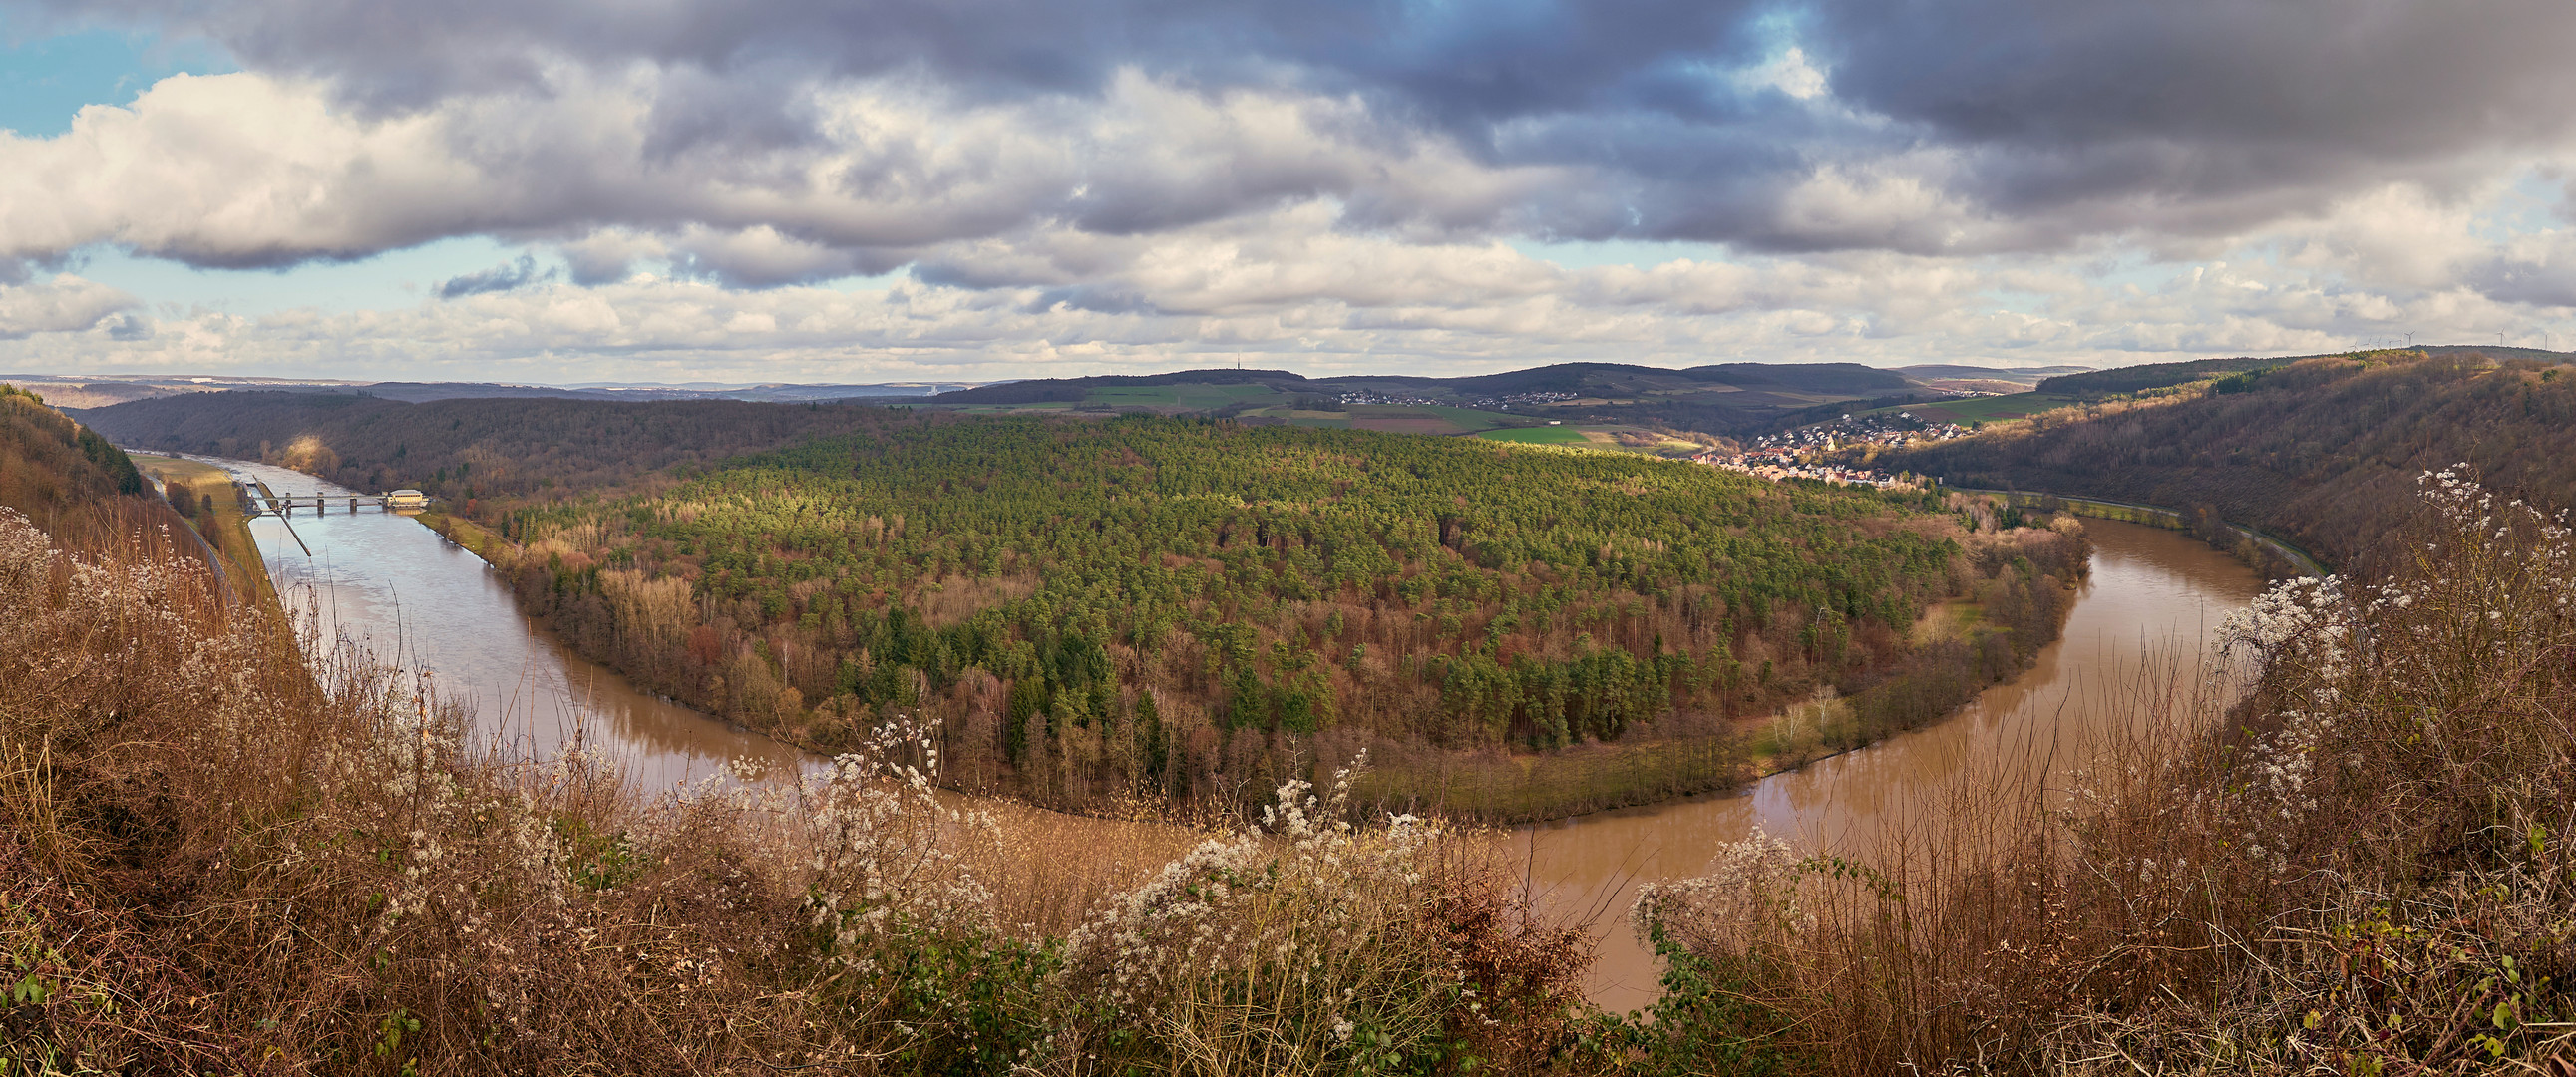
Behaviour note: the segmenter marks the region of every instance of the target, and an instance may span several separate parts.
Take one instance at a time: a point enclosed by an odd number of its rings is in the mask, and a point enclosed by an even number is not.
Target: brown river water
[[[1626,1011],[1650,1002],[1657,992],[1654,959],[1629,934],[1625,914],[1639,881],[1695,875],[1720,845],[1749,837],[1757,825],[1801,848],[1855,850],[1953,783],[2016,757],[2042,758],[2062,768],[2118,709],[2107,704],[2123,682],[2152,660],[2193,662],[2210,631],[2261,591],[2262,581],[2245,566],[2180,533],[2092,519],[2096,556],[2060,641],[2042,650],[2033,669],[1985,694],[1943,723],[1757,782],[1746,791],[1589,815],[1521,829],[1513,835],[1534,895],[1554,914],[1589,920],[1600,948],[1589,992],[1603,1006]],[[771,766],[813,765],[811,756],[630,686],[616,674],[576,655],[515,609],[508,586],[478,558],[403,515],[298,509],[290,524],[309,556],[274,518],[251,524],[280,593],[318,608],[326,635],[356,642],[409,668],[430,670],[441,693],[471,704],[485,727],[538,754],[559,748],[578,730],[587,744],[619,759],[641,790],[656,791],[717,774],[730,759],[748,757]],[[279,494],[347,495],[350,491],[301,473],[239,461],[210,460]]]
[[[271,578],[289,606],[314,605],[326,639],[347,639],[406,669],[426,669],[441,696],[470,704],[484,726],[532,754],[550,754],[579,733],[585,744],[619,761],[642,790],[660,790],[715,775],[737,756],[793,766],[805,753],[631,686],[621,676],[574,653],[517,610],[508,584],[482,560],[409,517],[364,507],[352,513],[344,505],[323,511],[300,508],[285,522],[266,516],[250,521]],[[300,472],[239,461],[206,459],[242,477],[256,479],[276,494],[345,496],[351,491]]]
[[[1631,1011],[1659,994],[1656,962],[1627,926],[1626,914],[1640,881],[1697,875],[1720,845],[1749,838],[1757,826],[1802,851],[1866,852],[1873,838],[1908,821],[1911,812],[1938,801],[1956,782],[1988,780],[2028,763],[2061,774],[2126,711],[2117,703],[2150,669],[2197,668],[2205,641],[2225,616],[2248,605],[2264,582],[2246,566],[2181,533],[2116,521],[2086,520],[2096,546],[2090,579],[2082,586],[2060,640],[2042,649],[2029,671],[1989,690],[1943,722],[1757,782],[1745,791],[1587,815],[1525,828],[1515,835],[1533,894],[1557,915],[1590,920],[1599,950],[1587,992],[1605,1008]]]

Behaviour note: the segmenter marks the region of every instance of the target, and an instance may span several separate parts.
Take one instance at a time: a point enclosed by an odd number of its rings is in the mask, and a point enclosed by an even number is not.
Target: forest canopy
[[[958,420],[927,417],[736,460],[655,491],[533,501],[494,516],[523,597],[581,646],[654,686],[745,723],[828,749],[890,712],[929,708],[958,726],[967,754],[1070,800],[1129,782],[1185,793],[1258,771],[1316,737],[1470,750],[1543,750],[1619,738],[1679,711],[1718,718],[1760,712],[1819,690],[1861,691],[1913,652],[1908,633],[1929,604],[1986,587],[1998,634],[1989,655],[1957,654],[1951,663],[1997,676],[2055,630],[2055,582],[2081,572],[2080,542],[2026,528],[2008,549],[1925,495],[1772,484],[1715,469],[1584,450],[1165,418]]]
[[[127,443],[266,459],[364,490],[414,485],[441,499],[438,525],[506,571],[528,612],[547,617],[570,644],[651,688],[753,728],[828,752],[896,713],[928,713],[952,732],[958,782],[1073,803],[1124,790],[1193,797],[1222,789],[1268,790],[1278,778],[1373,747],[1389,777],[1413,760],[1727,737],[1731,719],[1770,714],[1823,693],[1852,698],[1839,747],[1938,717],[2053,638],[2064,584],[2084,571],[2082,539],[1926,495],[1766,482],[1693,464],[1546,446],[1179,418],[995,416],[844,405],[494,399],[409,404],[340,395],[224,393],[137,402],[89,413]],[[1509,809],[1560,813],[1728,786],[1744,769],[1730,748],[1657,779],[1622,765],[1610,791]],[[1933,602],[1979,603],[1974,632],[1919,646],[1913,626]]]

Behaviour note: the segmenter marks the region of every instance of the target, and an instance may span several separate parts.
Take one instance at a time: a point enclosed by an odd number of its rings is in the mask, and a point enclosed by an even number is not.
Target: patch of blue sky
[[[442,282],[511,265],[522,255],[534,257],[535,275],[526,286],[566,283],[571,275],[560,257],[542,247],[530,247],[476,235],[447,239],[348,262],[316,261],[281,269],[202,269],[166,260],[138,256],[113,247],[92,247],[79,252],[64,268],[80,277],[126,290],[166,316],[181,316],[197,309],[252,317],[293,309],[313,309],[328,313],[412,307],[435,298]],[[908,277],[908,268],[870,276],[851,276],[817,282],[810,286],[850,294],[884,292]],[[667,277],[671,268],[661,263],[640,263],[637,272]]]
[[[28,137],[53,137],[66,131],[81,108],[93,104],[125,105],[154,83],[175,74],[222,74],[238,69],[217,47],[198,39],[164,40],[152,34],[97,29],[45,35],[0,11],[0,126]]]
[[[250,316],[306,307],[332,313],[414,306],[433,295],[442,281],[513,262],[523,253],[538,253],[538,273],[558,267],[560,259],[477,235],[443,240],[350,262],[312,262],[277,270],[201,269],[105,247],[86,248],[67,268],[81,277],[123,289],[151,305],[155,311],[181,315],[197,309]]]
[[[2478,214],[2471,227],[2472,234],[2490,243],[2503,244],[2521,236],[2576,224],[2576,197],[2572,197],[2567,176],[2551,175],[2545,169],[2533,168],[2527,170],[2488,207]]]
[[[813,286],[843,293],[882,292],[891,289],[897,282],[909,279],[909,265],[888,272],[869,276],[849,276],[818,282]]]

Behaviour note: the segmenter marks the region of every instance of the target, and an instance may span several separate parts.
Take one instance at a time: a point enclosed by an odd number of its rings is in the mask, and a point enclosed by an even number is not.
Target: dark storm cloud
[[[473,295],[511,291],[529,284],[551,279],[556,275],[552,269],[540,274],[532,256],[523,255],[513,263],[507,263],[477,272],[465,274],[443,281],[434,289],[441,299],[454,299]]]
[[[1844,101],[1922,127],[1934,142],[1984,151],[1975,187],[1987,202],[2009,212],[2034,212],[2107,195],[2241,198],[2281,187],[2334,182],[2338,175],[2377,176],[2488,149],[2525,146],[2563,136],[2576,86],[2576,6],[2557,0],[1944,0],[1823,0],[1812,9],[1811,34]]]
[[[458,0],[437,4],[352,4],[331,0],[270,0],[208,5],[191,0],[38,0],[67,19],[107,16],[186,28],[219,39],[255,67],[332,77],[363,99],[395,107],[506,85],[539,86],[554,56],[610,66],[641,58],[732,75],[797,67],[849,76],[918,69],[993,92],[1091,90],[1121,64],[1190,72],[1220,83],[1273,75],[1284,67],[1352,88],[1392,87],[1432,111],[1489,119],[1584,106],[1626,88],[1644,89],[1668,65],[1742,56],[1759,43],[1746,35],[1748,0],[1518,0],[1471,4],[1359,0],[1178,2],[1171,0],[689,0],[643,5],[606,0]]]
[[[2225,235],[2394,178],[2442,185],[2495,166],[2490,157],[2566,137],[2576,81],[2576,6],[2561,0],[1820,0],[1505,0],[1501,2],[1166,0],[462,0],[436,4],[352,4],[336,0],[43,0],[66,19],[112,17],[210,35],[256,70],[316,75],[375,113],[425,108],[459,94],[555,94],[566,63],[612,78],[641,60],[656,66],[642,164],[666,165],[696,151],[746,162],[822,139],[812,88],[852,75],[916,78],[961,102],[1097,101],[1124,69],[1213,94],[1240,87],[1362,101],[1367,119],[1345,137],[1361,148],[1439,137],[1485,167],[1553,166],[1564,174],[1500,202],[1444,203],[1435,192],[1393,190],[1327,159],[1159,173],[1127,149],[1088,161],[1060,188],[954,218],[987,235],[1050,220],[1108,234],[1165,231],[1309,197],[1340,199],[1355,226],[1517,234],[1554,239],[1688,239],[1788,252],[1860,248],[1939,253],[2053,248],[2107,232]],[[792,222],[693,217],[673,199],[621,192],[512,218],[524,230],[625,225],[667,231],[700,223],[737,229]],[[1794,43],[1828,73],[1829,95],[1810,101],[1739,76]],[[745,281],[797,280],[858,267],[806,254],[697,258]],[[835,237],[819,226],[796,231],[828,246],[912,246],[958,235]]]
[[[2474,268],[2464,275],[2467,285],[2496,301],[2545,308],[2576,308],[2576,259],[2564,260],[2555,265],[2523,259],[2500,256]]]

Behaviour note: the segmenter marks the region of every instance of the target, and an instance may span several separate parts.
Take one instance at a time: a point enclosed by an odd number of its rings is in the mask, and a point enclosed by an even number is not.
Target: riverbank
[[[1581,745],[1546,753],[1440,753],[1383,743],[1372,748],[1372,772],[1360,787],[1362,799],[1394,811],[1432,812],[1480,824],[1516,826],[1728,793],[1950,718],[1990,688],[2011,682],[2033,666],[2037,650],[2055,644],[2073,611],[2081,580],[2057,586],[2050,632],[2023,651],[2006,631],[1979,621],[1976,603],[1946,603],[1925,614],[1910,661],[1847,697],[1828,687],[1775,715],[1716,721],[1717,729],[1700,734]]]
[[[1663,997],[1662,966],[1623,918],[1642,883],[1707,874],[1712,857],[1760,832],[1795,843],[1799,855],[1862,857],[1886,835],[1924,827],[1947,811],[1947,789],[1979,786],[1991,774],[2029,772],[2021,764],[2040,759],[2061,770],[2104,740],[2135,698],[2128,690],[2142,670],[2181,661],[2189,670],[2208,632],[2262,589],[2261,578],[2227,555],[2173,530],[2107,520],[2087,523],[2094,547],[2091,571],[2076,593],[2057,641],[2042,649],[2033,663],[1933,721],[1862,748],[1825,756],[1753,781],[1745,789],[1531,825],[1518,830],[1534,893],[1551,914],[1578,920],[1598,916],[1591,932],[1597,960],[1586,994],[1613,1012],[1640,1009]],[[1918,632],[1966,631],[1985,621],[1980,611],[1953,607],[1928,612]]]
[[[2014,507],[2068,512],[2089,518],[2110,519],[2191,533],[2272,579],[2294,576],[2324,577],[2332,574],[2319,560],[2290,542],[2252,527],[2218,518],[2212,513],[2190,513],[2174,508],[2098,498],[2074,497],[2048,493],[1945,487],[1963,493],[2004,498]],[[2231,535],[2235,541],[2221,541]]]
[[[1448,751],[1376,738],[1319,738],[1311,766],[1326,772],[1367,748],[1372,768],[1356,789],[1357,803],[1392,812],[1431,814],[1487,825],[1517,825],[1721,793],[1940,721],[1993,685],[2007,682],[2029,666],[2037,652],[2058,637],[2082,580],[2050,577],[2003,582],[2005,604],[2024,611],[2017,627],[1987,621],[1973,596],[1936,604],[1914,628],[1906,657],[1893,665],[1856,675],[1840,686],[1827,685],[1774,714],[1742,719],[1671,713],[1631,738],[1544,751]],[[451,513],[427,512],[418,521],[508,577],[523,568],[522,547],[490,528]],[[817,721],[742,728],[804,750],[828,755],[845,745],[816,738]],[[1012,797],[1025,791],[993,787],[963,768],[953,776],[959,790]],[[1049,803],[1051,809],[1082,813],[1128,811],[1123,799],[1106,805],[1075,802]]]
[[[265,561],[248,526],[248,518],[229,474],[220,467],[194,460],[129,450],[128,455],[139,470],[163,486],[164,497],[189,523],[222,563],[227,581],[247,600],[274,608],[279,596],[266,570]]]

